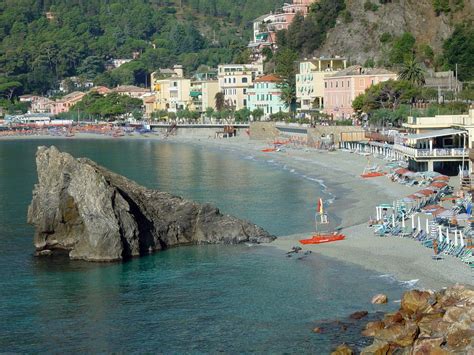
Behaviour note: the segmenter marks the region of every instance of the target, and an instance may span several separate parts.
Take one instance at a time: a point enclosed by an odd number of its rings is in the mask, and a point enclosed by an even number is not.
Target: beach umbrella
[[[448,244],[450,243],[449,234],[449,228],[446,228],[446,243]]]
[[[440,189],[441,189],[447,186],[449,184],[447,184],[443,182],[432,182],[430,186],[436,187]]]
[[[470,215],[466,214],[467,213],[463,213],[456,215],[455,219],[456,218],[458,220],[464,220],[466,221],[470,219]]]
[[[434,176],[433,181],[449,181],[450,178],[447,176],[444,175],[440,175],[435,177]]]
[[[409,203],[411,203],[415,201],[414,199],[409,197],[406,197],[402,199],[402,202]]]
[[[430,220],[426,219],[426,233],[428,233],[429,229],[429,221]]]
[[[433,192],[435,191],[428,189],[424,189],[422,190],[417,192],[417,194],[421,194],[425,196],[429,196],[435,193]]]
[[[415,228],[415,216],[413,215],[411,216],[412,230],[416,229]]]
[[[421,229],[421,223],[420,216],[418,216],[417,220],[418,218],[418,231],[422,230]]]
[[[402,213],[402,228],[405,229],[405,215],[406,214]]]
[[[438,217],[443,218],[452,218],[454,216],[454,212],[451,210],[446,210],[444,211],[438,215]]]
[[[460,239],[460,243],[461,247],[464,247],[465,245],[463,236],[461,231],[458,233],[460,234],[460,238],[458,239]]]

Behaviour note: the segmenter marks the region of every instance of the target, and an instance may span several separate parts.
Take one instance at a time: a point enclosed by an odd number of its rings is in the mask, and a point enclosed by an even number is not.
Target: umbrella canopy
[[[399,175],[403,175],[408,172],[411,172],[407,169],[403,168],[398,168],[400,169],[396,169],[394,172],[394,173]]]
[[[433,181],[449,181],[450,178],[447,176],[444,175],[440,175],[435,177],[434,176]]]
[[[436,211],[440,209],[442,209],[444,208],[438,205],[429,205],[424,207],[421,209],[425,212],[432,212]]]
[[[452,218],[454,216],[454,212],[451,210],[446,210],[444,211],[438,215],[438,217],[443,218]]]
[[[409,197],[406,197],[402,199],[402,202],[409,203],[414,202],[415,200],[415,198],[412,198],[408,196]]]
[[[441,217],[441,213],[442,214],[446,211],[448,210],[442,207],[432,212],[432,215],[435,217]],[[450,217],[445,217],[448,218]]]
[[[427,196],[431,195],[435,193],[433,190],[428,189],[423,189],[423,190],[416,192],[419,194],[423,194],[421,195]]]
[[[447,186],[449,184],[442,182],[433,182],[430,186],[436,187],[440,189],[441,189]]]
[[[428,178],[434,178],[441,175],[440,173],[432,171],[433,172],[423,172],[423,175]]]
[[[419,196],[416,192],[415,194],[409,195],[408,198],[416,200],[418,200],[425,197],[425,196],[421,194]]]

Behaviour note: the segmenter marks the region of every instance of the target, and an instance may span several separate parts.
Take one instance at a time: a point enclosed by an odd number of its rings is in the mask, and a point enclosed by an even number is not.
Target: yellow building
[[[263,64],[227,64],[218,66],[218,75],[219,91],[223,92],[225,96],[226,105],[232,106],[235,110],[239,110],[247,106],[247,89],[253,86],[253,82],[259,75],[263,74]]]
[[[205,112],[209,107],[215,109],[216,109],[215,101],[215,97],[219,90],[219,84],[217,80],[209,80],[205,81],[195,81],[191,82],[191,89],[190,93],[192,104],[190,108],[192,110],[200,112]]]
[[[175,74],[170,77],[162,78],[162,71],[151,73],[152,90],[155,92],[155,104],[154,111],[165,110],[169,112],[176,112],[188,108],[191,104],[190,92],[191,86],[191,80],[184,78],[181,66],[174,66]]]
[[[299,72],[296,76],[296,92],[297,100],[300,104],[300,109],[303,111],[307,111],[313,109],[322,109],[324,106],[324,78],[334,74],[340,70],[345,69],[347,65],[347,60],[336,56],[333,58],[314,58],[310,60],[306,60],[299,63]]]

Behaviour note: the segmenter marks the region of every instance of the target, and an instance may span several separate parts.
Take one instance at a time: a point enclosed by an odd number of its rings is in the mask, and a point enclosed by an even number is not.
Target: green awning
[[[200,96],[201,96],[202,93],[199,91],[192,91],[191,90],[190,95],[192,98],[196,98]]]

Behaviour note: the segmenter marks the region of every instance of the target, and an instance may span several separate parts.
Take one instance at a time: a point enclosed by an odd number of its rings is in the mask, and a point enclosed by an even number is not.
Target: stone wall
[[[276,124],[273,122],[252,122],[250,125],[250,139],[255,140],[263,140],[274,139],[280,135],[280,131],[276,128]]]
[[[332,136],[333,143],[337,145],[342,141],[363,141],[367,140],[365,137],[365,131],[361,127],[347,126],[316,126],[318,127],[308,129],[308,144],[312,145],[318,142],[326,141]]]

